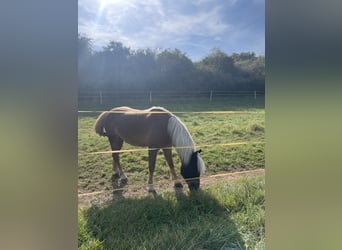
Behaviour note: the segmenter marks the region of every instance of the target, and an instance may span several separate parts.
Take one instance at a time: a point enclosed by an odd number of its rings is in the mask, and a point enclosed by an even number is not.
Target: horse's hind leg
[[[120,160],[119,153],[112,153],[113,162],[112,163],[112,167],[114,174],[114,178],[118,178],[121,177],[121,182],[127,182],[127,178],[124,173],[122,169],[120,164]],[[120,138],[116,136],[110,136],[108,137],[111,147],[112,151],[116,151],[121,149],[123,144],[123,140]]]
[[[174,181],[174,186],[178,188],[184,187],[183,186],[180,181],[178,177],[175,172],[174,165],[172,157],[172,150],[170,149],[163,149],[164,156],[166,160],[168,165],[169,165],[171,176],[172,174],[172,178]]]
[[[149,170],[148,187],[148,192],[155,192],[155,190],[153,186],[153,175],[155,167],[156,159],[158,151],[158,149],[152,149],[154,150],[149,149],[149,154],[148,152],[149,158]]]

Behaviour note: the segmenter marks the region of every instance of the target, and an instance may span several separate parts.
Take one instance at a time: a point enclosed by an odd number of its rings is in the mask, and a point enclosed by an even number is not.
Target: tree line
[[[132,49],[119,42],[113,41],[109,42],[101,51],[94,51],[92,47],[92,40],[87,37],[78,35],[78,68],[79,90],[82,91],[99,89],[108,90],[118,90],[122,91],[133,90],[168,90],[191,91],[226,90],[224,91],[264,91],[265,83],[265,56],[256,56],[254,52],[250,52],[234,53],[229,55],[218,49],[214,49],[200,61],[194,62],[186,56],[186,54],[177,49]]]

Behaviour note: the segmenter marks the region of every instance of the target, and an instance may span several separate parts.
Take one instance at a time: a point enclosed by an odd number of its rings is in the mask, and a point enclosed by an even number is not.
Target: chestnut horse
[[[194,142],[189,132],[184,124],[177,117],[167,110],[161,107],[154,107],[144,110],[133,109],[128,107],[118,107],[100,114],[95,123],[95,132],[101,136],[107,136],[113,151],[117,151],[121,149],[124,141],[135,146],[148,147],[149,165],[148,192],[155,192],[153,185],[153,175],[158,151],[162,149],[176,187],[183,187],[175,172],[174,165],[172,158],[172,145],[176,149],[181,161],[181,174],[186,181],[190,190],[197,190],[200,185],[200,175],[205,171],[205,165],[199,154],[201,152],[195,150]],[[121,182],[126,182],[127,179],[121,167],[118,152],[114,152],[112,152],[114,177],[121,178]]]

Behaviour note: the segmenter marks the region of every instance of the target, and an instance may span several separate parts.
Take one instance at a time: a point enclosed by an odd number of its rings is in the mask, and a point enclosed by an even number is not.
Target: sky
[[[194,61],[199,61],[211,52],[215,47],[228,54],[244,52],[254,52],[258,55],[265,55],[265,0],[78,0],[78,29],[80,34],[92,39],[93,50],[100,50],[111,41],[121,42],[125,46],[135,49],[172,49],[177,48]]]

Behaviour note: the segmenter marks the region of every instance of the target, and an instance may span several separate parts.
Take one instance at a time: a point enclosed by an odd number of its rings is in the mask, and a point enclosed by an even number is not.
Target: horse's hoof
[[[156,192],[153,186],[148,186],[147,191],[150,193],[156,193]]]
[[[127,184],[128,180],[127,178],[123,178],[125,179],[121,179],[121,184]]]
[[[179,182],[180,183],[175,183],[174,186],[176,188],[183,188],[183,185]]]

